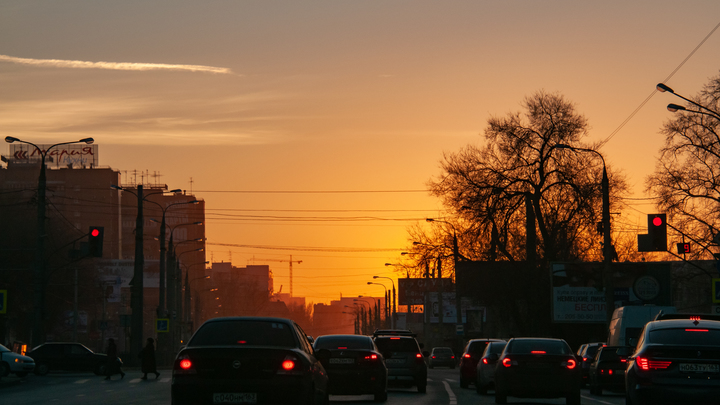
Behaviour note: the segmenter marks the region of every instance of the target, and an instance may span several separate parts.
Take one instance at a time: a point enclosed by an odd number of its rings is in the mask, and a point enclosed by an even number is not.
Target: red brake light
[[[689,319],[693,321],[700,321],[701,319],[701,317],[699,316],[691,316]]]
[[[511,359],[509,358],[504,358],[502,361],[503,366],[508,367],[510,367],[512,364],[513,363]]]
[[[434,359],[437,357],[433,356],[431,357]]]
[[[613,374],[613,370],[611,369],[609,370],[608,371],[609,375],[612,375]]]
[[[563,363],[562,362],[562,366],[566,367],[566,368],[571,370],[575,368],[577,364],[575,360],[574,359],[570,359]]]
[[[236,343],[241,344],[245,344],[248,342],[244,340],[240,340]]]
[[[489,364],[487,358],[483,358],[482,360],[484,364]]]
[[[685,329],[686,332],[709,332],[709,330],[707,329]]]
[[[664,361],[652,360],[645,358],[638,357],[637,362],[638,366],[643,370],[658,369],[667,369],[670,365],[672,361]]]
[[[471,358],[471,355],[467,353],[462,356],[465,358]]]
[[[400,338],[398,337],[392,337],[389,339],[394,340],[400,340]]]
[[[420,353],[416,353],[416,358],[422,358],[422,354]]]
[[[546,351],[531,351],[531,354],[546,354]]]
[[[188,359],[184,359],[180,361],[180,367],[185,370],[187,370],[191,368],[192,366],[192,362]]]
[[[347,347],[338,347],[338,349],[347,349]]]
[[[368,360],[375,360],[379,357],[377,355],[373,354],[371,355],[365,356],[365,359]]]
[[[292,370],[295,366],[295,362],[291,360],[284,360],[282,363],[282,368],[287,371]]]

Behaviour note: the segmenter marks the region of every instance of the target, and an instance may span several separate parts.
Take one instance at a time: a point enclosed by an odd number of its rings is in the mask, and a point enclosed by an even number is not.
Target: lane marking
[[[143,381],[139,378],[135,378],[137,379],[133,379],[128,382],[132,383],[137,383]]]
[[[593,397],[589,397],[584,395],[581,395],[582,398],[595,401],[606,405],[614,405],[613,403],[600,400]]]
[[[89,381],[89,379],[82,379],[84,380],[79,380],[75,381],[75,384],[81,384],[85,383]]]
[[[448,393],[449,397],[449,405],[457,405],[457,399],[448,382],[447,381],[443,381],[445,388]]]

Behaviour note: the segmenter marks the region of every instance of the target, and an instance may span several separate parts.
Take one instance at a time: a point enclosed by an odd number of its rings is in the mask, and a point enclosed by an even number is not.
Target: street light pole
[[[8,143],[12,143],[16,142],[30,145],[34,147],[40,155],[41,159],[40,171],[38,180],[37,233],[35,258],[33,267],[34,301],[34,311],[33,326],[31,340],[33,348],[45,341],[44,337],[43,324],[45,312],[45,281],[46,263],[45,259],[46,215],[46,158],[47,154],[53,147],[71,144],[80,143],[93,144],[94,138],[86,138],[76,141],[58,143],[54,144],[43,150],[35,144],[30,142],[24,141],[14,137],[8,136],[4,139]]]
[[[710,112],[711,114],[706,113],[702,111],[696,111],[688,110],[684,107],[674,104],[669,104],[667,107],[669,111],[674,112],[678,110],[687,110],[687,111],[701,114],[708,115],[720,120],[720,113],[717,112],[677,93],[671,88],[662,83],[658,83],[656,86],[656,89],[661,92],[668,92],[700,108]]]
[[[371,282],[367,282],[368,285],[379,285],[383,287],[385,291],[385,307],[386,319],[389,318],[389,298],[388,291],[386,286],[380,283]],[[392,326],[392,321],[391,324]]]
[[[396,316],[397,316],[397,312],[396,307],[397,309],[396,296],[397,298],[395,285],[393,279],[389,277],[377,276],[373,276],[373,280],[374,279],[382,278],[390,280],[392,284],[392,295],[393,293],[392,300],[393,300],[392,305],[392,328],[395,328],[397,323]],[[385,263],[385,266],[392,265],[394,265],[391,263]]]
[[[602,154],[592,149],[574,147],[563,144],[556,144],[555,147],[561,149],[569,149],[575,151],[594,153],[600,157],[603,165],[603,170],[601,183],[602,201],[603,248],[603,286],[605,294],[606,310],[606,322],[609,327],[615,308],[614,301],[614,285],[611,266],[613,255],[613,250],[611,238],[610,204],[609,187],[609,181],[607,173],[606,163]]]

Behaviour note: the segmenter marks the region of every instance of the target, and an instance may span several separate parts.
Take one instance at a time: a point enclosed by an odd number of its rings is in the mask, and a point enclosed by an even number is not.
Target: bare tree
[[[592,153],[598,146],[581,143],[588,134],[587,120],[575,110],[575,106],[558,94],[550,94],[540,91],[524,100],[524,111],[489,119],[485,134],[486,144],[481,147],[470,145],[455,153],[446,154],[441,164],[443,175],[429,182],[431,193],[440,198],[462,230],[464,251],[475,260],[524,260],[529,251],[539,259],[539,263],[560,260],[593,260],[602,257],[601,238],[598,234],[597,224],[601,219],[602,192],[601,185],[603,162],[599,153]],[[612,173],[608,167],[612,205],[619,205],[619,196],[628,188],[623,178]],[[527,228],[536,233],[537,238],[527,239]],[[536,247],[526,245],[526,241],[537,239]]]
[[[654,174],[648,177],[646,184],[647,191],[657,199],[658,210],[667,213],[675,229],[700,248],[694,253],[695,259],[712,257],[708,247],[713,239],[720,231],[720,136],[719,131],[720,119],[688,103],[687,111],[679,113],[672,119],[664,124],[662,131],[666,138]],[[693,101],[714,111],[720,110],[720,75],[711,79]]]

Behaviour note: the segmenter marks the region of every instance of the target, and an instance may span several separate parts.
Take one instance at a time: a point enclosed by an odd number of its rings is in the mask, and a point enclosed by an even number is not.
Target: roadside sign
[[[716,278],[712,279],[712,296],[713,294],[712,301],[714,303],[720,303],[720,278]]]
[[[7,290],[0,290],[0,314],[6,314],[7,312]]]
[[[169,332],[169,326],[170,320],[166,318],[158,318],[160,319],[156,319],[156,332],[159,333],[165,333]]]
[[[464,333],[464,324],[456,324],[456,334],[462,336]]]

